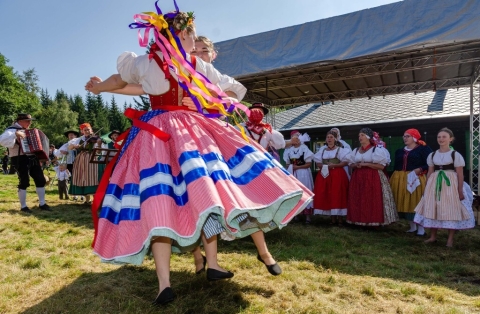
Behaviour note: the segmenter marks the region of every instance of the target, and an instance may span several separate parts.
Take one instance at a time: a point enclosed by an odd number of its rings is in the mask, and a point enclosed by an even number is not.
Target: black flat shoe
[[[209,281],[215,281],[232,278],[234,275],[231,271],[224,272],[217,270],[208,268],[206,274],[208,282]]]
[[[173,291],[169,286],[162,291],[152,303],[152,305],[157,306],[161,306],[169,303],[175,300],[175,295]]]
[[[281,267],[277,263],[270,265],[266,265],[266,264],[263,260],[259,254],[257,254],[257,259],[265,265],[269,273],[275,276],[281,275],[282,271]]]
[[[47,211],[52,211],[52,209],[45,203],[46,204],[42,205],[39,206],[40,210]]]
[[[203,261],[203,266],[200,270],[196,271],[197,276],[199,274],[200,274],[205,271],[207,261],[205,256],[202,255]]]
[[[21,207],[21,211],[27,213],[32,213],[32,212],[27,206],[22,208]]]

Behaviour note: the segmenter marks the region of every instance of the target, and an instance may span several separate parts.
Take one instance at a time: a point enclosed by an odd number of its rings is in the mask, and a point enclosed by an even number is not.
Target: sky
[[[8,65],[18,72],[34,68],[39,78],[39,87],[47,89],[52,97],[57,89],[62,89],[68,94],[86,96],[84,86],[90,77],[95,75],[105,79],[116,72],[116,59],[123,51],[132,51],[138,54],[144,54],[146,49],[139,46],[136,31],[127,27],[133,20],[133,14],[155,10],[154,1],[150,0],[22,0],[0,0],[0,19],[2,23],[0,30],[0,53],[9,60]],[[197,35],[204,35],[217,42],[313,21],[392,3],[399,0],[297,0],[293,1],[279,0],[243,0],[239,1],[225,0],[176,0],[181,11],[195,11]],[[174,9],[173,0],[160,0],[159,5],[164,13]],[[115,96],[118,103],[133,102],[132,98],[127,96]],[[103,99],[110,100],[112,94],[105,94]]]

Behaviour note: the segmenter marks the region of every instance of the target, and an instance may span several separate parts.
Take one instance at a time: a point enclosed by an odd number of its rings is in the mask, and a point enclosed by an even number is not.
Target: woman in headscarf
[[[378,135],[369,128],[362,128],[359,132],[359,141],[361,146],[353,150],[348,156],[349,165],[353,170],[349,188],[347,222],[353,224],[368,226],[374,226],[387,225],[398,220],[398,216],[395,205],[392,193],[388,180],[383,171],[385,167],[390,161],[390,156],[388,151],[381,145],[377,145]]]
[[[304,143],[310,140],[309,136],[306,133],[302,135],[299,131],[295,130],[291,132],[291,147],[290,147],[284,151],[283,158],[286,163],[288,171],[294,175],[303,185],[311,191],[313,191],[313,178],[311,169],[310,169],[314,154]],[[303,212],[305,216],[305,223],[308,224],[311,222],[311,216],[313,213],[313,203],[310,203]]]
[[[72,180],[69,189],[69,194],[76,196],[85,196],[86,198],[85,204],[90,205],[91,203],[91,195],[95,194],[99,183],[99,164],[94,163],[90,163],[92,153],[97,144],[97,139],[93,137],[94,134],[92,128],[89,123],[84,123],[79,126],[82,136],[71,140],[68,143],[68,150],[76,150],[77,154],[73,165]]]
[[[395,154],[394,169],[390,182],[398,213],[400,218],[406,219],[410,223],[410,227],[407,233],[415,233],[419,236],[425,235],[425,231],[423,227],[413,222],[415,214],[414,210],[423,195],[426,183],[426,173],[428,169],[427,158],[432,151],[421,138],[420,132],[416,129],[409,129],[404,132],[403,139],[405,147],[397,150]]]

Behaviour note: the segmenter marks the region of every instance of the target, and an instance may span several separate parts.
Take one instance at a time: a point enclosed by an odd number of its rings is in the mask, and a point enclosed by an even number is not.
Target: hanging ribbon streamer
[[[436,182],[435,193],[437,201],[440,201],[442,186],[444,180],[446,184],[448,187],[451,184],[449,179],[443,170],[440,170],[438,174]]]
[[[174,18],[179,11],[175,0],[174,1],[176,12],[163,15],[161,10],[158,6],[158,0],[155,2],[156,12],[146,12],[134,15],[134,22],[128,26],[132,29],[138,29],[139,44],[143,47],[147,46],[149,42],[149,32],[154,29],[155,39],[156,43],[160,49],[165,60],[171,70],[177,75],[180,86],[186,90],[194,102],[199,112],[203,113],[202,108],[218,110],[223,116],[231,116],[236,109],[240,109],[249,115],[249,109],[245,106],[239,103],[233,103],[223,91],[194,69],[192,65],[186,58],[186,54],[181,45],[180,40],[172,27],[168,27],[165,17]],[[168,39],[160,33],[163,29],[167,35]],[[203,114],[206,116],[213,117],[218,117],[218,115]],[[191,77],[194,84],[189,81]],[[214,97],[210,91],[217,95]]]

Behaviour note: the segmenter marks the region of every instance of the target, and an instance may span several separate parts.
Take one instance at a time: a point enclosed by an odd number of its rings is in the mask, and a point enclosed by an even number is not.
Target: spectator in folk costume
[[[437,233],[438,229],[448,229],[447,247],[453,247],[454,234],[456,230],[475,228],[475,219],[473,215],[472,205],[473,201],[473,194],[469,186],[464,180],[463,169],[465,165],[465,161],[462,155],[450,148],[450,146],[454,139],[453,132],[447,128],[442,128],[437,135],[437,141],[440,147],[438,150],[429,154],[427,160],[428,168],[427,181],[423,197],[415,208],[415,215],[414,222],[426,228],[430,228],[430,238],[424,243],[432,243],[437,241]]]
[[[110,149],[117,149],[115,145],[116,142],[118,137],[121,133],[119,130],[113,130],[108,136],[111,140],[111,142],[107,144],[107,148]]]
[[[388,180],[384,172],[384,167],[390,163],[390,159],[389,152],[381,145],[377,145],[378,135],[369,128],[364,128],[359,131],[358,139],[361,145],[359,148],[355,148],[347,157],[349,164],[353,171],[349,187],[347,223],[368,226],[374,226],[387,225],[398,220],[394,199]]]
[[[68,148],[69,144],[68,142],[74,140],[76,138],[79,136],[79,132],[76,130],[72,130],[65,131],[64,135],[67,137],[68,141],[67,143],[64,144],[57,150],[56,155],[57,159],[62,163],[66,163],[68,169],[71,175],[73,175],[73,166],[76,154],[76,150]]]
[[[337,128],[333,128],[330,130],[334,136],[336,140],[345,151],[352,152],[351,147],[348,143],[343,140],[340,134],[340,130]],[[351,171],[348,165],[348,163],[344,168],[345,172],[346,171],[348,179],[350,180],[351,176]]]
[[[307,188],[311,191],[313,191],[313,179],[311,169],[311,165],[314,154],[304,143],[310,141],[310,138],[306,132],[302,135],[299,131],[295,130],[291,132],[290,147],[284,151],[283,158],[286,163],[288,171],[293,175]],[[310,224],[311,220],[311,216],[313,213],[313,203],[310,203],[303,212],[305,216],[305,223]]]
[[[330,130],[327,134],[325,143],[314,156],[314,160],[317,166],[320,170],[316,177],[314,188],[314,214],[331,216],[331,224],[338,224],[340,227],[343,223],[341,218],[347,215],[348,188],[349,182],[348,176],[344,168],[348,163],[347,156],[351,151],[342,147],[343,145],[338,141],[333,130]]]
[[[424,192],[426,184],[426,173],[428,169],[427,158],[432,151],[421,138],[420,132],[416,129],[409,129],[404,132],[403,139],[405,147],[397,150],[395,154],[394,167],[394,171],[390,179],[390,183],[395,201],[399,217],[409,221],[410,227],[407,233],[415,233],[419,236],[425,235],[425,231],[422,225],[418,225],[413,221],[415,216],[414,210],[421,198]]]
[[[54,167],[56,174],[58,185],[59,199],[62,200],[64,199],[67,200],[69,199],[68,190],[68,181],[71,176],[66,164],[64,163],[60,163],[60,164]]]
[[[90,159],[94,149],[97,145],[97,139],[93,135],[93,131],[89,123],[84,123],[80,125],[80,130],[83,135],[68,142],[68,150],[76,150],[76,157],[73,166],[72,181],[70,185],[69,192],[70,195],[85,196],[86,199],[85,204],[91,204],[91,196],[96,192],[99,182],[99,165],[94,163],[90,163]]]
[[[153,304],[162,305],[173,301],[175,296],[170,286],[170,251],[190,251],[199,244],[200,237],[204,245],[208,264],[207,279],[212,281],[230,278],[234,275],[220,267],[217,262],[217,233],[226,232],[235,237],[243,237],[264,229],[262,224],[271,222],[276,226],[283,226],[311,201],[311,193],[263,154],[263,149],[255,142],[247,144],[239,132],[218,119],[211,119],[182,105],[185,96],[178,82],[187,83],[187,75],[178,78],[176,74],[186,70],[191,75],[203,74],[213,84],[208,86],[224,98],[222,91],[213,86],[223,81],[224,76],[208,63],[176,51],[180,49],[189,52],[195,47],[195,29],[193,13],[175,11],[164,15],[159,11],[157,19],[165,22],[155,24],[155,32],[169,57],[184,65],[175,71],[170,71],[171,61],[158,50],[142,56],[124,52],[118,59],[118,73],[101,82],[90,81],[85,88],[94,93],[122,90],[132,84],[151,96],[152,110],[145,113],[128,111],[138,120],[126,139],[112,173],[101,180],[109,184],[105,195],[98,194],[100,214],[93,250],[106,262],[142,264],[145,254],[151,251],[154,257],[159,285],[159,293]],[[230,87],[241,99],[246,91],[236,80],[230,79]],[[178,48],[173,48],[164,38],[174,36],[180,44]],[[270,186],[267,194],[261,189],[266,185]],[[281,206],[288,199],[293,203],[288,206]],[[249,172],[243,171],[248,164]],[[202,85],[202,79],[195,83]]]
[[[73,166],[77,151],[74,149],[69,149],[69,144],[68,142],[64,144],[57,150],[57,151],[56,155],[58,160],[62,163],[66,163],[67,170],[69,171],[71,178],[73,175]],[[77,130],[71,129],[72,130],[68,130],[63,134],[67,137],[68,141],[72,141],[73,140],[79,136],[79,132]],[[73,200],[77,201],[78,197],[79,196],[73,196]]]
[[[30,184],[29,175],[34,180],[39,201],[39,208],[42,210],[51,211],[50,207],[45,203],[45,188],[46,182],[40,161],[34,154],[25,154],[20,147],[20,141],[26,137],[25,130],[29,128],[33,119],[30,114],[21,113],[17,115],[16,122],[5,130],[3,134],[0,135],[0,145],[7,147],[9,150],[9,156],[13,165],[15,166],[19,178],[18,193],[21,209],[21,211],[28,213],[32,213],[31,212],[26,203],[26,190]]]

